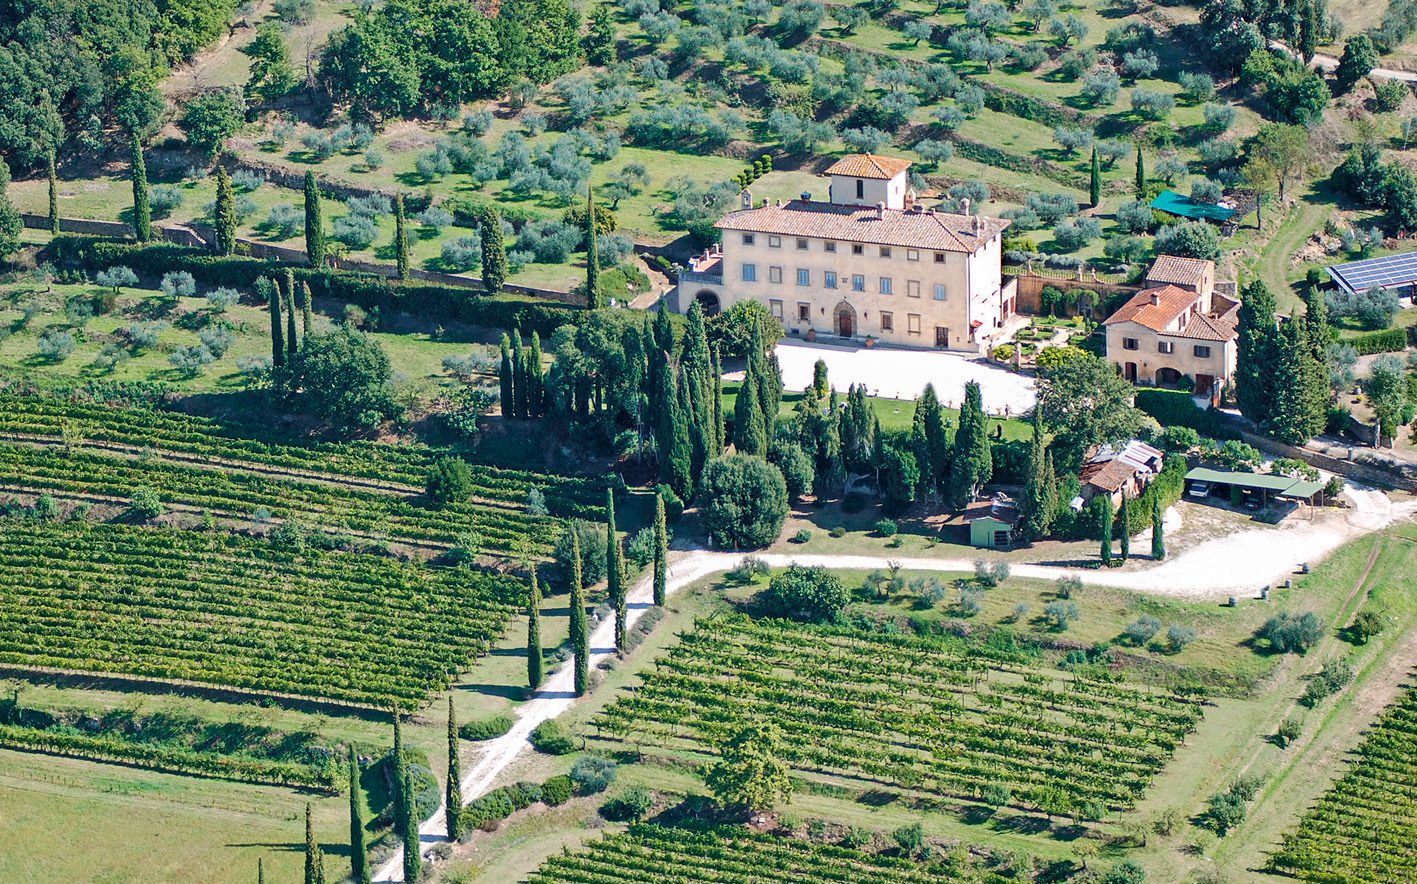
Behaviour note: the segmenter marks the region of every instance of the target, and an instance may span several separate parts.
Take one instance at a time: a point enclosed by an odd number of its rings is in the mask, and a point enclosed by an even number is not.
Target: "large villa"
[[[1009,221],[970,214],[967,200],[958,214],[922,208],[908,182],[909,160],[859,154],[843,158],[824,172],[830,183],[825,201],[804,192],[798,200],[755,203],[750,190],[741,192],[741,207],[718,221],[722,244],[694,258],[681,274],[675,299],[681,312],[695,300],[713,314],[747,298],[765,303],[790,334],[808,340],[830,338],[977,353],[1017,307],[1014,280],[1003,278],[1001,236]]]

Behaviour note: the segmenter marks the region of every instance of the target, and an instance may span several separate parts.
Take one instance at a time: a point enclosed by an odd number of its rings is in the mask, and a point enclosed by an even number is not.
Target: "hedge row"
[[[1408,330],[1399,328],[1362,334],[1343,341],[1352,345],[1360,356],[1378,353],[1395,352],[1405,349],[1408,343]]]
[[[557,806],[569,800],[573,791],[572,779],[565,775],[558,775],[550,778],[542,784],[524,781],[497,788],[465,805],[458,815],[458,840],[465,841],[475,830],[494,831],[501,822],[514,813],[538,802],[543,802],[550,806]]]
[[[564,305],[486,296],[472,289],[419,282],[397,281],[372,274],[292,266],[296,278],[309,284],[314,296],[356,305],[364,309],[411,314],[441,322],[458,321],[494,328],[520,327],[525,334],[535,330],[545,338],[561,325],[574,322],[580,310]],[[156,276],[175,271],[186,271],[205,285],[251,288],[259,276],[280,274],[288,266],[275,261],[248,257],[221,257],[198,249],[171,244],[141,244],[95,236],[65,235],[54,238],[48,250],[55,264],[93,272],[117,265],[126,266],[143,275]]]
[[[1053,127],[1087,121],[1086,115],[1066,105],[1026,95],[978,78],[972,78],[968,81],[982,90],[985,98],[985,106],[992,110]]]
[[[1163,427],[1178,426],[1191,428],[1207,437],[1223,440],[1240,438],[1239,434],[1228,426],[1222,414],[1213,410],[1199,408],[1190,394],[1183,391],[1141,388],[1135,393],[1135,406],[1158,421]]]

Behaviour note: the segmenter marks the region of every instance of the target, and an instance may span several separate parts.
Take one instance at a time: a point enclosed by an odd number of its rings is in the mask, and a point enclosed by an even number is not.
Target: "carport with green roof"
[[[1229,495],[1229,489],[1233,488],[1258,495],[1263,505],[1278,499],[1308,504],[1311,508],[1322,502],[1323,493],[1326,486],[1324,482],[1299,478],[1272,473],[1264,474],[1247,471],[1226,470],[1198,467],[1189,471],[1184,478],[1188,495],[1194,483],[1204,483],[1211,487],[1211,494],[1223,488]]]

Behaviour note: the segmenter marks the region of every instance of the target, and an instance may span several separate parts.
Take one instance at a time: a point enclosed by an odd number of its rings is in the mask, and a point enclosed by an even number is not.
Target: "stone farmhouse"
[[[749,299],[765,303],[790,335],[802,338],[888,344],[978,353],[1016,308],[1016,280],[1003,278],[1001,236],[1009,221],[970,214],[967,203],[959,215],[922,207],[908,181],[909,160],[861,154],[844,157],[824,172],[830,183],[826,201],[804,192],[798,200],[755,203],[750,191],[741,192],[741,208],[726,215],[717,223],[721,244],[690,261],[669,301],[682,312],[696,299],[710,315]]]
[[[1213,261],[1160,255],[1149,271],[1145,287],[1105,320],[1107,358],[1134,384],[1179,388],[1187,377],[1194,385],[1194,393],[1217,400],[1223,387],[1232,380],[1236,366],[1239,301],[1215,291],[1215,266]]]

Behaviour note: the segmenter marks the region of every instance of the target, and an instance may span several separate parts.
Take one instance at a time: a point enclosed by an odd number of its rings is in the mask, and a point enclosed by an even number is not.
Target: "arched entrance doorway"
[[[1156,381],[1159,386],[1168,387],[1179,387],[1182,377],[1181,373],[1173,368],[1167,367],[1162,367],[1157,369],[1156,374]]]
[[[721,305],[719,297],[715,292],[708,290],[701,290],[695,295],[695,299],[699,304],[704,315],[709,316],[717,315],[721,310]]]
[[[835,326],[838,334],[844,338],[851,338],[855,336],[856,316],[854,308],[843,300],[835,309]]]

